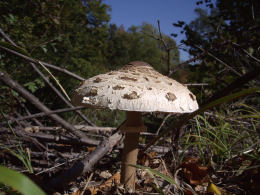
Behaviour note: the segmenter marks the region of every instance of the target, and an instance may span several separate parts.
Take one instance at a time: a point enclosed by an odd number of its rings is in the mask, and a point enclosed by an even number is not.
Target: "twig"
[[[88,179],[88,180],[84,188],[81,193],[81,195],[84,195],[85,192],[88,186],[88,185],[90,182],[94,173],[92,172],[89,178]]]
[[[207,83],[188,83],[183,85],[190,86],[209,86],[209,84]]]
[[[8,48],[0,46],[0,48],[1,48],[9,52],[25,59],[26,60],[30,61],[28,62],[36,63],[40,62],[47,67],[63,73],[68,75],[80,81],[84,81],[85,79],[67,70],[56,66],[42,61],[38,60],[35,59],[22,54]],[[0,29],[1,31],[1,27]]]
[[[74,128],[78,130],[90,132],[103,133],[109,133],[116,129],[117,128],[109,127],[96,127],[84,125],[74,125]],[[62,127],[56,126],[50,127],[44,126],[46,127],[36,126],[28,126],[24,128],[25,133],[26,132],[37,132],[42,130],[45,131],[62,131],[63,129]]]
[[[163,39],[160,27],[160,20],[157,20],[158,25],[158,29],[160,38],[160,40],[163,44],[164,47],[167,54],[167,69],[168,67],[167,71],[167,75],[170,75],[171,70],[170,67],[171,62],[170,59],[170,53],[173,48],[174,47],[171,47],[167,46],[167,45],[164,39]]]
[[[93,146],[99,145],[101,141],[93,139],[88,138],[86,137],[79,139],[76,138],[71,136],[59,135],[55,135],[38,132],[32,133],[27,132],[17,129],[15,129],[15,132],[21,136],[29,136],[29,137],[41,139],[46,140],[53,142],[62,142],[70,144],[78,144],[95,145]],[[4,132],[7,131],[8,133],[8,128],[2,128],[2,131],[0,132]]]
[[[157,136],[159,133],[166,121],[172,114],[168,114],[163,120],[156,133]]]
[[[15,97],[16,99],[20,105],[25,111],[28,115],[32,115],[31,114],[30,112],[24,104],[24,103],[20,101],[20,100],[16,95]],[[44,125],[36,119],[34,118],[32,119],[37,125],[42,126]],[[18,121],[19,121],[17,117],[16,119]]]
[[[233,72],[239,76],[242,76],[242,74],[236,71],[233,67],[229,66],[229,65],[218,58],[214,56],[214,55],[207,51],[205,52],[210,56],[224,65],[229,69],[233,71]],[[202,48],[196,45],[194,46],[199,49],[204,52],[206,51]]]
[[[6,40],[12,44],[12,45],[17,46],[11,39],[7,36],[6,35],[0,27],[0,33]]]
[[[69,101],[71,101],[65,90],[60,83],[55,77],[43,64],[43,62],[42,64],[39,60],[38,62],[49,74],[55,81],[65,95]]]
[[[80,157],[76,157],[65,162],[61,163],[58,164],[50,168],[44,170],[37,173],[35,174],[38,175],[39,175],[45,172],[48,172],[52,170],[65,164],[69,162],[74,162],[72,161],[78,160],[82,158],[83,158],[89,154],[84,154],[86,155],[81,155]]]
[[[206,52],[202,52],[202,53],[186,61],[181,63],[174,67],[174,70],[170,71],[169,77],[170,76],[174,73],[178,71],[183,65],[188,64],[197,60],[200,59],[206,55]]]
[[[239,47],[240,50],[241,48],[243,52],[246,53],[246,54],[257,62],[260,63],[260,59],[257,58],[252,55],[240,46],[239,44],[233,42],[231,43],[237,47]]]
[[[18,121],[34,118],[36,118],[46,116],[53,114],[61,113],[66,112],[77,110],[85,108],[84,106],[77,106],[79,107],[67,108],[59,109],[54,111],[46,112],[42,112],[35,114],[30,114],[30,115],[17,118],[15,119]],[[8,121],[10,124],[14,122],[13,120],[10,120]],[[4,122],[0,124],[5,124],[5,122]]]

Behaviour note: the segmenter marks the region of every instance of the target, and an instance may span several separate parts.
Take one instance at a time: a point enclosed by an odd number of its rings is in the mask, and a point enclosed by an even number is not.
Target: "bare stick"
[[[87,172],[88,170],[89,172],[95,163],[96,163],[116,145],[122,137],[122,135],[118,132],[113,135],[107,140],[104,140],[96,149],[96,150],[91,153],[83,160],[74,164],[72,167],[60,175],[54,178],[48,184],[50,187],[57,188],[58,185],[60,188],[64,188],[67,184],[74,180],[79,176]]]
[[[50,112],[52,111],[43,104],[33,95],[26,90],[18,83],[10,78],[6,73],[0,72],[0,80],[1,80],[7,85],[11,88],[18,92],[20,94],[26,99],[34,105],[35,107],[44,112]],[[62,125],[63,127],[72,132],[79,137],[86,137],[81,132],[77,130],[69,123],[56,114],[51,114],[50,117],[55,121]]]
[[[207,51],[206,52],[207,54],[216,60],[224,65],[229,69],[239,76],[242,76],[242,74],[236,71],[233,67],[229,66],[229,65],[218,58],[214,56],[214,55]],[[204,52],[206,51],[202,48],[196,45],[194,46],[196,47],[202,51]]]
[[[59,109],[54,111],[46,112],[42,112],[35,114],[31,114],[27,116],[16,118],[17,121],[25,120],[28,119],[41,117],[51,115],[49,114],[54,114],[66,112],[82,109],[87,107],[81,106],[77,106],[79,107],[67,108]],[[14,122],[13,120],[10,120],[8,121],[10,124]],[[7,122],[4,122],[0,124],[4,124]]]
[[[181,63],[174,67],[174,70],[170,71],[169,77],[170,76],[174,73],[178,71],[183,65],[188,64],[197,60],[200,59],[206,55],[206,52],[202,52],[202,53],[186,61]]]
[[[42,61],[38,60],[35,59],[22,54],[8,48],[1,46],[0,47],[1,48],[9,52],[25,59],[26,60],[30,61],[28,62],[36,63],[40,62],[47,67],[55,70],[66,74],[80,81],[84,81],[85,79],[67,70],[56,66]],[[1,27],[0,29],[1,31]]]

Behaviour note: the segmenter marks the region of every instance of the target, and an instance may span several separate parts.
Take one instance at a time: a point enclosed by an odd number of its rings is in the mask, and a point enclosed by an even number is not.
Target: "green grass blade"
[[[134,165],[130,164],[129,166],[135,167],[140,169],[148,171],[150,174],[155,175],[160,177],[171,184],[175,185],[180,189],[181,189],[179,185],[170,177],[161,173],[160,172],[155,170],[148,167],[143,166],[139,165]]]
[[[20,173],[2,166],[0,166],[0,183],[7,185],[15,189],[24,195],[46,195],[46,193],[39,188],[36,184],[27,177]]]

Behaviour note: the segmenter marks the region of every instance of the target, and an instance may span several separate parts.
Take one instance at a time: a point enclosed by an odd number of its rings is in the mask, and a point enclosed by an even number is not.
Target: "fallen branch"
[[[54,111],[46,112],[42,112],[35,114],[30,114],[27,116],[20,117],[15,119],[17,121],[25,120],[28,119],[41,117],[51,115],[49,114],[54,114],[66,112],[82,109],[87,107],[81,106],[77,106],[79,107],[67,108],[59,109]],[[8,120],[8,124],[9,122],[10,124],[16,121],[12,120]],[[4,122],[0,124],[4,124],[7,122]]]
[[[63,173],[52,179],[48,184],[49,187],[54,188],[63,188],[69,183],[74,180],[79,176],[89,171],[90,171],[94,164],[95,164],[106,154],[110,151],[111,151],[114,146],[118,143],[122,137],[122,135],[118,132],[116,132],[116,133],[109,138],[110,139],[105,139],[96,149],[96,150],[91,153],[83,160],[74,164],[71,168],[67,170]]]
[[[116,130],[116,128],[110,127],[96,127],[84,125],[74,125],[74,128],[78,130],[89,132],[94,132],[98,134],[103,133],[103,134],[107,133],[111,133],[114,130]],[[31,132],[48,131],[61,131],[65,129],[62,127],[56,126],[50,127],[44,126],[46,127],[38,126],[28,126],[24,128],[25,133],[26,132]]]
[[[21,95],[27,100],[32,103],[35,107],[42,111],[47,113],[52,111],[48,108],[38,100],[35,96],[30,93],[25,89],[18,83],[10,78],[7,74],[0,71],[0,80],[1,80],[8,86],[19,93]],[[51,114],[50,117],[55,121],[63,126],[63,127],[71,132],[77,136],[82,139],[82,138],[86,137],[81,132],[77,130],[69,123],[56,114]]]

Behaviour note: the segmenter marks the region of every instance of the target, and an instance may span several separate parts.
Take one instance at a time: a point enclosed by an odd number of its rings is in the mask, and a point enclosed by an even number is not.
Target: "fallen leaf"
[[[195,158],[189,157],[182,163],[183,174],[186,179],[191,183],[189,184],[197,185],[201,185],[204,183],[205,183],[209,182],[208,169],[207,167],[199,165],[200,163],[200,162],[199,158]]]
[[[91,192],[91,195],[95,195],[100,191],[102,191],[108,188],[110,189],[112,186],[112,185],[116,183],[117,184],[121,183],[120,182],[120,173],[117,173],[115,174],[106,181],[105,183],[100,185],[96,187],[91,187],[87,189]]]

